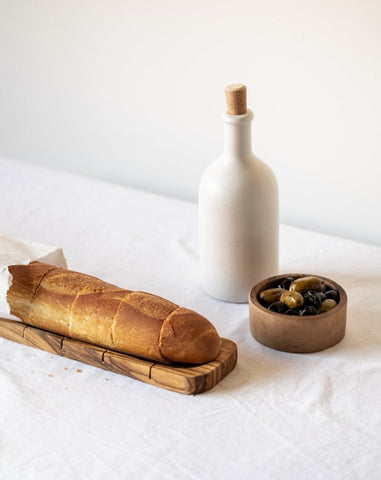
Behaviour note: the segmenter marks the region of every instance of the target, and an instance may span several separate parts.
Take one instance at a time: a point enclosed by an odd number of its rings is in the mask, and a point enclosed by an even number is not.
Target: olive
[[[318,313],[317,309],[315,307],[311,306],[307,306],[298,312],[300,316],[305,316],[314,315]]]
[[[320,303],[321,302],[326,299],[326,294],[323,292],[315,292],[316,296],[320,299]]]
[[[266,304],[270,304],[274,302],[279,301],[281,296],[287,290],[280,288],[271,288],[261,292],[259,295],[259,299],[264,303]]]
[[[336,301],[330,298],[326,298],[321,304],[319,308],[319,313],[324,313],[332,309],[337,305]]]
[[[279,289],[280,288],[288,290],[290,286],[295,279],[294,277],[289,276],[282,279],[279,285]]]
[[[287,306],[282,302],[278,301],[276,301],[272,303],[267,307],[268,309],[269,310],[274,312],[283,314],[287,310]]]
[[[316,292],[311,290],[309,290],[303,294],[305,305],[308,306],[306,305],[312,306],[318,309],[321,303],[320,292]]]
[[[309,290],[313,290],[319,292],[324,291],[325,287],[324,282],[320,278],[312,276],[307,276],[305,277],[301,277],[293,281],[289,288],[290,291],[295,291],[303,293]]]
[[[284,314],[287,315],[299,315],[298,311],[294,309],[289,309],[285,311]]]
[[[303,305],[304,303],[304,299],[301,293],[297,292],[293,292],[287,291],[281,295],[280,300],[282,302],[286,304],[288,308],[293,309],[297,308]]]
[[[327,299],[331,299],[337,301],[338,299],[338,292],[336,290],[330,289],[325,292],[325,295]]]

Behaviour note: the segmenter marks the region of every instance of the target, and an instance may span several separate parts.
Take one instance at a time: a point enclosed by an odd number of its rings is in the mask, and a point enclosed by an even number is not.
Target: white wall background
[[[250,107],[255,111],[253,151],[271,165],[279,180],[282,222],[381,245],[381,122],[381,2],[377,0],[247,0],[159,0],[0,0],[0,155],[59,168],[196,201],[199,178],[203,170],[221,152],[223,140],[221,113],[224,109],[224,85],[237,82],[247,83]]]

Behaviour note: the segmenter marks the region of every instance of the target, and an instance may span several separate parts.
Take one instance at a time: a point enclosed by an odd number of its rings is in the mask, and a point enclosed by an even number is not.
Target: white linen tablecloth
[[[347,333],[342,343],[326,351],[303,355],[282,353],[262,346],[250,336],[248,304],[228,304],[211,299],[201,290],[198,280],[197,206],[191,203],[9,160],[0,159],[0,233],[62,247],[70,269],[88,273],[125,288],[149,291],[197,311],[211,320],[221,335],[234,341],[238,347],[238,366],[211,391],[195,396],[181,395],[0,338],[0,479],[7,479],[256,479],[380,479],[381,473],[381,248],[281,225],[281,272],[299,271],[327,276],[342,284],[348,295]]]

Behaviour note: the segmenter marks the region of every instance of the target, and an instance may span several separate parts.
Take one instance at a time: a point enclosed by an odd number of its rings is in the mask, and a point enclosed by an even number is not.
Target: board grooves
[[[171,364],[166,365],[120,353],[101,347],[68,338],[16,321],[0,318],[0,337],[55,354],[133,378],[158,387],[185,394],[195,394],[204,392],[212,388],[234,369],[237,362],[237,348],[234,342],[227,339],[221,339],[221,352],[215,360],[202,365]]]

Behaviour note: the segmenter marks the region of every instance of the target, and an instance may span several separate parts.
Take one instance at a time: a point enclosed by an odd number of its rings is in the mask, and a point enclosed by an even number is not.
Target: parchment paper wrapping
[[[7,316],[10,318],[16,318],[10,315],[10,309],[7,300],[7,292],[12,282],[12,276],[7,268],[11,265],[22,264],[25,265],[33,261],[41,261],[62,268],[67,268],[66,260],[63,253],[62,248],[43,244],[2,235],[0,235],[0,312],[2,316]]]

